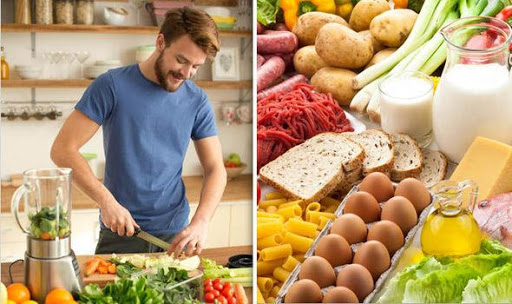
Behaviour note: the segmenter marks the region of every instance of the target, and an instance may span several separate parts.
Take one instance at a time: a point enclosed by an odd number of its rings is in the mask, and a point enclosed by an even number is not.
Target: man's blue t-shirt
[[[134,219],[144,230],[157,235],[173,234],[181,231],[188,224],[189,207],[185,194],[184,184],[181,178],[183,161],[191,138],[195,140],[217,135],[214,113],[205,93],[192,82],[187,80],[174,92],[168,92],[155,83],[146,78],[141,72],[139,66],[136,64],[111,70],[97,78],[87,89],[75,108],[103,127],[103,134],[106,162],[104,183],[120,204],[129,210]]]

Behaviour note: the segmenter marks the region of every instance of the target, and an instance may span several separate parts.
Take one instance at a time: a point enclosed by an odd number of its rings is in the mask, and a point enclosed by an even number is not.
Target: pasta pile
[[[328,197],[323,198],[318,202],[313,202],[306,205],[303,200],[288,201],[281,193],[272,192],[265,195],[265,200],[260,201],[257,216],[257,250],[258,254],[257,269],[257,293],[261,294],[266,303],[273,303],[281,287],[297,264],[304,262],[304,255],[309,249],[320,232],[331,219],[336,219],[334,214],[341,201]]]

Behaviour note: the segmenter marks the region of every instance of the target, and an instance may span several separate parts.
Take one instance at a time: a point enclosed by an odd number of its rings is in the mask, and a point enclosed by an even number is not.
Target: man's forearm
[[[217,166],[216,168],[205,172],[204,177],[201,193],[200,200],[196,211],[192,219],[191,223],[198,221],[205,222],[209,222],[221,200],[226,184],[226,179],[227,177],[225,169],[223,166]]]

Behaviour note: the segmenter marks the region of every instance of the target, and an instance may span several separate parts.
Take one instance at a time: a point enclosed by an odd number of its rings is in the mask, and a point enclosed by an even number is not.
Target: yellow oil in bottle
[[[2,46],[0,50],[1,54],[1,80],[8,80],[9,78],[9,66],[5,58],[5,53],[3,48]]]
[[[423,252],[427,255],[432,255],[438,257],[454,257],[463,256],[475,253],[479,251],[482,239],[482,235],[479,227],[472,214],[466,211],[462,211],[456,215],[450,216],[445,214],[439,209],[429,215],[422,230],[421,239],[421,244]]]

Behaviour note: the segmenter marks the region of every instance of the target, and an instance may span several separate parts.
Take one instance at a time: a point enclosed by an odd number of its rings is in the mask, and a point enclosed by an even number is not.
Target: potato
[[[300,45],[314,45],[317,34],[321,27],[328,23],[337,23],[348,27],[348,23],[341,17],[336,15],[320,12],[310,12],[300,16],[297,21],[292,31],[298,38]]]
[[[370,25],[370,29],[372,36],[385,46],[397,48],[400,47],[405,41],[409,35],[412,29],[418,15],[417,13],[409,9],[395,9],[397,10],[388,11],[374,18]]]
[[[367,65],[365,68],[365,69],[383,60],[392,54],[398,49],[394,48],[387,48],[385,49],[384,49],[375,54],[371,60]]]
[[[350,69],[356,69],[364,66],[370,61],[373,56],[373,47],[371,42],[349,28],[336,23],[330,23],[323,26],[318,33],[315,45],[316,52],[329,66]]]
[[[311,46],[306,46],[299,49],[295,54],[293,60],[294,65],[295,69],[298,73],[302,74],[308,77],[312,77],[317,71],[324,67],[329,66],[325,62],[317,53],[314,45],[309,45]]]
[[[311,79],[311,83],[317,92],[331,93],[335,100],[341,105],[349,105],[352,99],[358,91],[352,88],[352,80],[357,74],[350,70],[328,67],[326,67],[319,70]]]
[[[362,0],[356,4],[353,9],[349,20],[349,24],[352,29],[357,32],[363,31],[369,29],[372,19],[386,11],[388,11],[392,8],[386,0]]]
[[[365,30],[358,33],[358,34],[362,36],[366,39],[371,41],[373,48],[373,53],[375,54],[380,51],[386,48],[377,40],[372,36],[370,31],[369,30]]]

